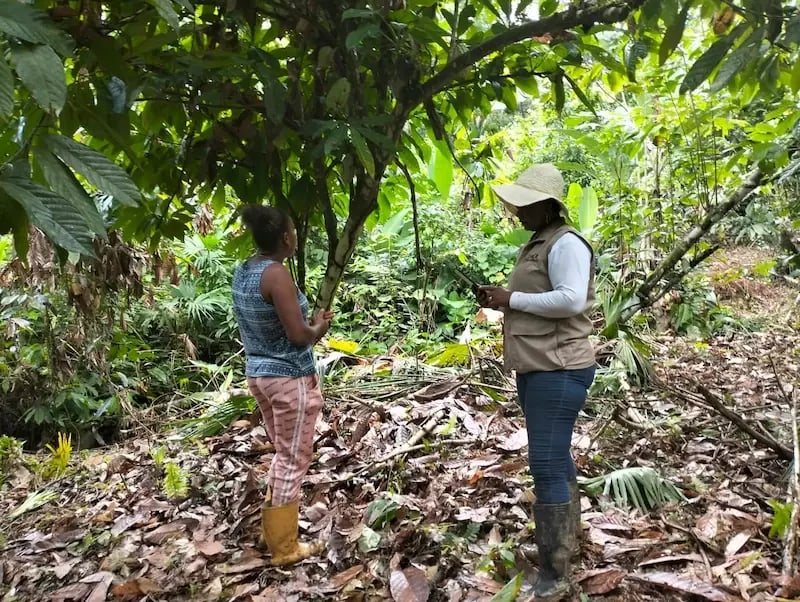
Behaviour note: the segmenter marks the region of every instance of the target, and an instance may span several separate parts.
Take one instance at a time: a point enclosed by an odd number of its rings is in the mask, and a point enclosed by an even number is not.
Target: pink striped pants
[[[248,387],[258,403],[266,430],[275,447],[275,454],[268,473],[268,484],[272,492],[272,506],[281,506],[293,502],[299,495],[302,481],[312,461],[315,425],[323,404],[318,375],[314,374],[298,378],[282,377],[247,377]]]

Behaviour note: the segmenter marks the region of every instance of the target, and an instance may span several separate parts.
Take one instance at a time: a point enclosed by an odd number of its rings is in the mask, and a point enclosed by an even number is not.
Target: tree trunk
[[[376,174],[375,178],[364,176],[357,183],[355,193],[351,199],[349,214],[335,248],[329,248],[326,270],[316,301],[316,308],[330,309],[339,285],[357,244],[367,218],[377,207],[377,201],[380,182],[380,177]]]

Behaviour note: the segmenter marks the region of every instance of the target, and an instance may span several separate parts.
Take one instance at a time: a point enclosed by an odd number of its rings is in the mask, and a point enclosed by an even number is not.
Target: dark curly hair
[[[242,212],[242,221],[251,233],[260,253],[271,254],[279,248],[284,233],[288,231],[290,219],[286,212],[277,208],[255,204],[245,206]]]

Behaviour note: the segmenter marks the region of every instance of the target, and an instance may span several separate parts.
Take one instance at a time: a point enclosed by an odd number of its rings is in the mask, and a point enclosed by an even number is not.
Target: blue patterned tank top
[[[312,346],[295,346],[289,340],[274,306],[263,298],[260,291],[260,284],[262,273],[274,261],[265,259],[245,262],[236,267],[232,285],[233,306],[246,356],[246,377],[298,377],[314,374],[316,370]],[[307,321],[309,304],[305,295],[298,290],[298,299],[303,317]]]

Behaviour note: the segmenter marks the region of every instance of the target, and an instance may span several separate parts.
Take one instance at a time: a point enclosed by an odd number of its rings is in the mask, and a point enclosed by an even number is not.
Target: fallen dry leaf
[[[736,598],[717,588],[705,582],[684,578],[673,573],[661,572],[655,573],[631,573],[626,578],[683,593],[687,595],[696,596],[712,602],[735,602]]]
[[[72,568],[78,563],[78,559],[62,563],[54,567],[53,571],[55,575],[58,579],[62,579],[71,572]]]
[[[595,569],[582,574],[578,578],[582,591],[589,595],[594,595],[605,594],[612,591],[618,587],[627,574],[623,569],[611,568]]]
[[[223,589],[221,578],[217,577],[203,590],[205,594],[207,594],[210,599],[216,600],[222,593]]]
[[[703,558],[698,554],[687,554],[683,555],[671,555],[658,557],[643,561],[638,564],[638,567],[652,566],[660,564],[691,562],[703,562]]]
[[[108,592],[110,586],[114,577],[113,573],[102,571],[81,579],[81,583],[97,583],[89,595],[85,600],[85,602],[105,602]]]
[[[111,592],[114,597],[124,598],[129,597],[139,597],[144,595],[155,594],[162,591],[158,583],[146,577],[140,577],[116,585],[112,587]]]
[[[255,557],[243,561],[236,564],[225,564],[221,566],[216,566],[217,570],[225,574],[234,574],[247,572],[263,568],[269,566],[269,563],[266,559]]]
[[[395,602],[426,602],[430,594],[430,588],[424,571],[413,566],[403,569],[397,569],[393,570],[390,576],[390,591]]]
[[[79,600],[84,600],[85,598],[93,589],[92,584],[80,583],[74,583],[61,588],[49,595],[49,600],[52,602],[63,602]]]
[[[160,526],[154,530],[148,533],[144,537],[144,541],[154,545],[161,545],[166,540],[186,530],[186,524],[182,521],[174,521]]]
[[[111,534],[115,537],[127,530],[139,522],[144,522],[143,518],[131,515],[124,515],[116,519],[110,530]]]
[[[725,555],[729,558],[737,554],[745,544],[749,541],[751,534],[747,532],[740,532],[730,539],[725,549]]]
[[[224,545],[217,541],[198,541],[194,540],[194,545],[200,553],[207,557],[212,557],[223,552],[225,548]]]
[[[351,581],[360,575],[364,571],[364,566],[359,564],[349,568],[331,577],[328,581],[321,589],[327,593],[333,593],[341,589]]]
[[[526,429],[519,429],[514,433],[507,437],[496,445],[499,448],[506,451],[513,452],[522,449],[528,445],[528,435]]]
[[[197,557],[188,564],[184,566],[183,573],[188,576],[192,575],[206,566],[207,562],[204,557]]]

